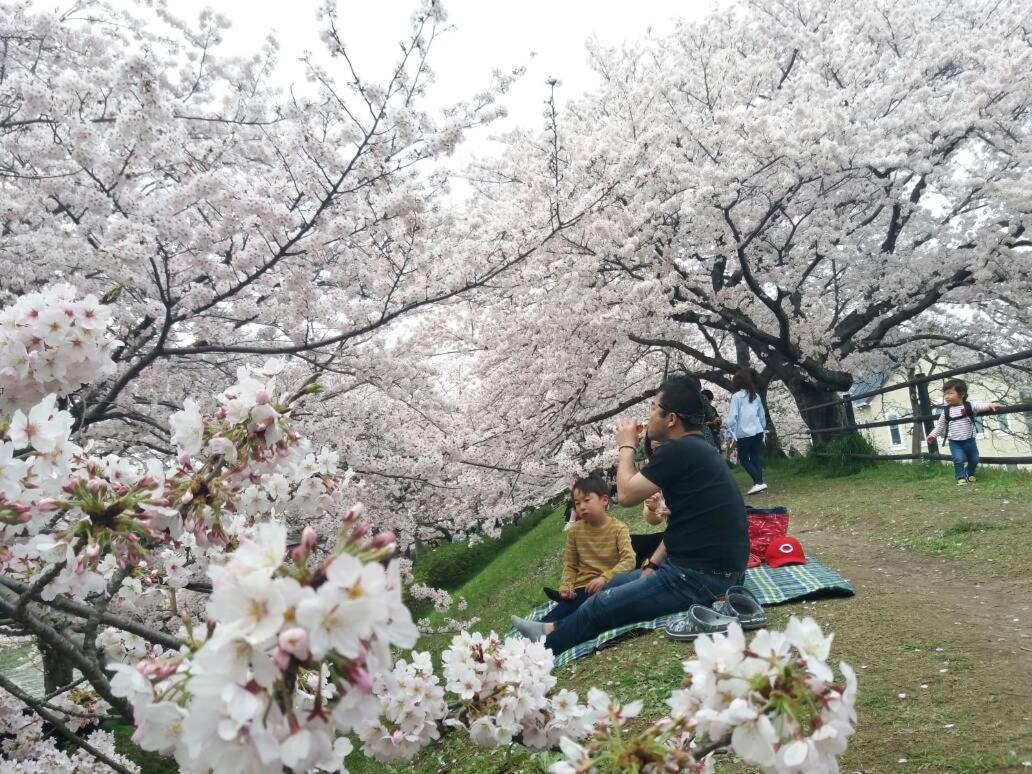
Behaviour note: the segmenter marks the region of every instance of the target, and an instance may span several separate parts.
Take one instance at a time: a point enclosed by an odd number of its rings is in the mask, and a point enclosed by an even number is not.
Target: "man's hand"
[[[571,588],[560,588],[559,592],[560,596],[564,599],[570,600],[574,599],[576,595],[574,590]]]
[[[652,511],[657,512],[659,508],[662,495],[660,491],[646,498],[645,505]]]
[[[1001,404],[993,402],[992,401],[989,405],[991,411],[995,413],[1001,406]]]
[[[926,437],[926,444],[929,445],[934,441],[934,437],[930,435]]]
[[[625,420],[617,425],[615,431],[615,436],[618,446],[628,445],[636,448],[638,444],[638,423],[633,420]]]
[[[586,588],[587,594],[594,594],[602,590],[607,585],[607,581],[600,576],[593,579],[587,584]]]

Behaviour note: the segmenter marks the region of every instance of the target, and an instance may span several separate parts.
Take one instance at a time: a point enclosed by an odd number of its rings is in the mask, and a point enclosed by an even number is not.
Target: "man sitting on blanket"
[[[633,421],[621,423],[616,430],[619,458],[617,476],[618,502],[624,506],[636,505],[661,490],[670,512],[664,540],[640,569],[618,575],[567,618],[554,622],[537,622],[513,616],[513,625],[525,636],[535,639],[545,636],[545,643],[556,655],[614,628],[686,610],[695,603],[708,605],[734,585],[742,584],[749,550],[747,519],[740,489],[717,450],[706,439],[704,405],[697,380],[687,375],[675,375],[664,381],[649,409],[648,436],[661,444],[641,473],[635,471],[634,458],[638,432]]]

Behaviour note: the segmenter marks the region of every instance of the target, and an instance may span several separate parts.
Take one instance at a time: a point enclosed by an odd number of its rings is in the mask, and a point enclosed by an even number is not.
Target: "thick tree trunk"
[[[836,386],[816,384],[810,381],[795,378],[784,380],[811,435],[811,440],[815,443],[827,443],[840,436],[842,432],[828,432],[828,429],[841,427],[848,424],[845,406],[841,403],[832,403],[842,398]]]
[[[41,653],[44,682],[44,692],[48,695],[72,683],[74,678],[72,665],[59,654],[54,651],[41,639],[37,639],[37,645]]]
[[[763,454],[765,457],[774,458],[783,458],[787,456],[782,446],[780,437],[767,403],[767,391],[768,384],[763,384],[760,388],[759,396],[763,403],[767,419],[767,434]]]

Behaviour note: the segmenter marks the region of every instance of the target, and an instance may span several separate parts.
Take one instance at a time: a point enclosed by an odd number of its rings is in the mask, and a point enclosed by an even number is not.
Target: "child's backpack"
[[[974,425],[974,418],[975,414],[969,401],[965,399],[962,404],[964,411],[963,416],[956,418],[959,420],[966,419]],[[949,427],[951,420],[951,406],[947,405],[944,409],[945,423],[943,437],[948,439],[949,433]]]

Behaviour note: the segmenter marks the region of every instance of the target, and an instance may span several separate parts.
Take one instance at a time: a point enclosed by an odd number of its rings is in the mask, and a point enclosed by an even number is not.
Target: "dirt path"
[[[861,677],[860,732],[842,770],[879,771],[1029,771],[1032,754],[1032,597],[1029,583],[979,577],[975,570],[956,561],[936,558],[872,542],[854,531],[817,527],[803,514],[799,514],[794,529],[806,548],[848,578],[858,593],[854,600],[823,600],[814,612],[822,624],[837,632],[835,651],[858,668]],[[956,737],[955,753],[942,753],[945,733]]]

